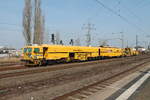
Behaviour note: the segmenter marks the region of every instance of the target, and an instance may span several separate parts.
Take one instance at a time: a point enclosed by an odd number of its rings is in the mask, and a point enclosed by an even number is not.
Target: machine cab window
[[[31,53],[32,52],[32,48],[24,48],[24,53]]]
[[[39,53],[40,51],[40,49],[38,48],[34,48],[34,53]]]
[[[32,48],[28,48],[28,52],[31,53],[32,52]]]
[[[25,54],[27,52],[27,48],[25,48],[23,50]]]

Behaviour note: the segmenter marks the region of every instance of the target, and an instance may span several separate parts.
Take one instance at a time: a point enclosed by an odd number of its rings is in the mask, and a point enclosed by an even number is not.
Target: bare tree
[[[34,13],[35,11],[34,15],[34,19],[35,17],[34,22],[34,36],[33,43],[36,44],[42,44],[43,43],[44,33],[44,17],[42,16],[41,9],[41,1],[39,0],[35,0],[35,8]]]
[[[25,5],[23,13],[23,33],[26,43],[26,45],[28,45],[32,43],[32,30],[31,32],[32,29],[31,28],[32,24],[31,26],[32,13],[32,9],[31,0],[25,0]]]
[[[75,41],[75,45],[78,46],[82,45],[81,44],[80,41],[80,38],[77,38]]]
[[[58,31],[57,30],[55,37],[56,35],[56,44],[60,44],[60,35]]]
[[[102,46],[108,46],[108,41],[106,40],[101,40],[100,42],[99,40],[99,45]]]

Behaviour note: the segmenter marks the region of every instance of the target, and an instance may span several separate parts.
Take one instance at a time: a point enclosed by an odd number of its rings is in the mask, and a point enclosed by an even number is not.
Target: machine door
[[[45,58],[45,55],[48,49],[48,47],[43,47],[43,58]]]
[[[74,60],[75,56],[75,53],[69,53],[70,60]]]
[[[100,48],[98,52],[99,54],[100,57],[101,52]]]

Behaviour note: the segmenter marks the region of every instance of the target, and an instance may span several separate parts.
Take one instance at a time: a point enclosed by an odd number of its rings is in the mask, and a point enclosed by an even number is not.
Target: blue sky
[[[79,37],[81,40],[82,45],[85,45],[85,39],[86,31],[82,29],[83,25],[88,23],[88,21],[92,23],[96,29],[91,32],[92,36],[92,45],[94,46],[98,45],[98,41],[102,39],[120,38],[119,34],[114,35],[111,33],[115,33],[124,32],[125,40],[125,46],[127,42],[128,39],[129,46],[134,46],[135,44],[135,35],[138,34],[139,36],[139,40],[141,41],[140,45],[144,45],[143,41],[147,41],[148,43],[149,39],[145,37],[150,34],[150,15],[149,11],[150,7],[150,0],[100,0],[101,2],[122,16],[126,18],[129,22],[129,23],[126,22],[119,17],[114,14],[101,6],[94,0],[41,0],[42,2],[42,10],[45,17],[46,25],[46,29],[49,33],[50,34],[56,31],[60,32],[61,39],[63,40],[66,45],[68,45],[70,37],[75,39]],[[10,46],[13,47],[20,48],[25,45],[24,40],[22,33],[22,13],[24,6],[24,0],[1,0],[0,7],[0,45]],[[108,43],[113,46],[120,46],[121,44],[119,40],[112,40]]]

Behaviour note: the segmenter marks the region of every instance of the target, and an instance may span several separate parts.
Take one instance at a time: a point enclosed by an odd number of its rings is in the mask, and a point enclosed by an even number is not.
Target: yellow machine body
[[[136,49],[130,48],[125,48],[124,51],[124,56],[134,56],[139,55],[139,53]]]
[[[102,47],[100,48],[101,52],[101,55],[99,56],[106,57],[121,57],[123,54],[123,50],[121,48],[111,47]]]
[[[89,47],[77,46],[73,46],[55,45],[50,45],[44,44],[46,45],[29,46],[24,47],[23,50],[23,61],[25,61],[25,62],[37,65],[47,64],[52,62],[55,61],[63,61],[67,62],[72,61],[78,61],[93,60],[111,57],[120,57],[124,55],[124,50],[120,48],[112,47]]]

